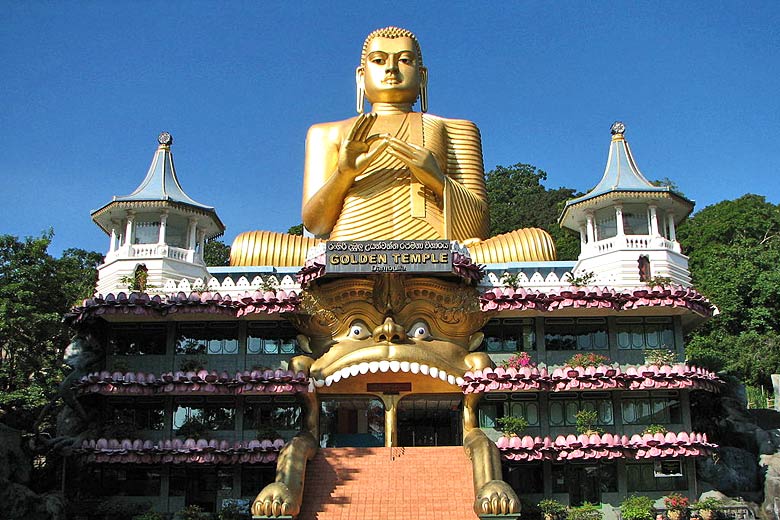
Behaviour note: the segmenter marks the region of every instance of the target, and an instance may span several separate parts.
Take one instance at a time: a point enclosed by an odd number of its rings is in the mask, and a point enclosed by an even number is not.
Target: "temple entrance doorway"
[[[403,447],[426,446],[452,446],[462,444],[462,395],[458,394],[437,395],[415,395],[402,398],[397,405],[397,433],[398,445]]]
[[[383,403],[380,399],[370,396],[353,396],[349,397],[329,397],[321,401],[320,410],[320,447],[380,447],[385,445],[385,408]]]

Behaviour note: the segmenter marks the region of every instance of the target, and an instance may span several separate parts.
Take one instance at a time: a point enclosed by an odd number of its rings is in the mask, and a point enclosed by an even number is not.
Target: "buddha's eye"
[[[356,320],[351,324],[349,332],[349,338],[360,340],[368,338],[370,336],[370,332],[368,328],[365,323],[359,320]]]
[[[417,321],[411,328],[408,334],[411,338],[420,340],[424,340],[430,338],[431,336],[428,326],[425,322],[421,321]]]

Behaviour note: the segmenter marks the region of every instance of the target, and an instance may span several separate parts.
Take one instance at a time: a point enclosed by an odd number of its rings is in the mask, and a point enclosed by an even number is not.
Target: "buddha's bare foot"
[[[282,516],[294,516],[299,513],[301,504],[297,503],[297,501],[286,484],[279,482],[275,482],[264,487],[254,501],[251,510],[253,516],[277,517]]]
[[[496,515],[514,513],[519,512],[519,507],[520,503],[515,493],[507,483],[501,480],[492,480],[484,484],[477,494],[474,505],[474,510],[478,515],[489,514]]]

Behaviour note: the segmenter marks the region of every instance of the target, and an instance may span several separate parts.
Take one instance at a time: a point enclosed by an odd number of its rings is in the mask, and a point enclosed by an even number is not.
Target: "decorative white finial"
[[[614,135],[620,135],[622,136],[625,132],[626,129],[624,123],[620,121],[616,121],[612,124],[611,129],[611,134]]]
[[[170,133],[166,132],[163,132],[159,134],[158,139],[158,144],[168,146],[172,145],[173,139]]]

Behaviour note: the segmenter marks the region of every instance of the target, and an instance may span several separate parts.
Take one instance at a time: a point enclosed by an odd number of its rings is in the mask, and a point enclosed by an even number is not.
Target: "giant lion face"
[[[475,356],[468,353],[480,345],[483,333],[478,332],[488,318],[479,308],[477,291],[473,287],[457,282],[433,278],[408,277],[401,275],[380,275],[362,279],[340,279],[325,281],[311,287],[304,296],[303,311],[291,319],[308,338],[311,352],[316,358],[309,372],[318,387],[361,374],[390,372],[420,374],[456,385],[466,370],[482,367],[474,366]]]

